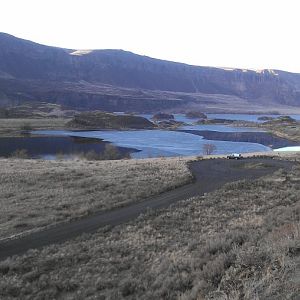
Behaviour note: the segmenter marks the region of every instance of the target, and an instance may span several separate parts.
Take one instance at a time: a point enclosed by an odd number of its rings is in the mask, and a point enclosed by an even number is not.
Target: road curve
[[[115,226],[131,220],[150,209],[158,209],[167,207],[171,204],[198,195],[202,195],[205,193],[210,192],[219,188],[226,183],[243,179],[247,179],[251,180],[269,174],[280,168],[288,170],[293,166],[294,162],[283,161],[266,158],[258,158],[254,159],[232,160],[220,159],[204,160],[191,163],[190,168],[194,176],[194,182],[178,188],[147,199],[141,202],[132,204],[125,207],[115,209],[111,211],[98,213],[69,223],[65,223],[15,239],[5,241],[0,243],[0,261],[10,256],[23,254],[30,249],[35,249],[56,243],[62,243],[78,236],[84,233],[93,233],[103,226],[110,225]],[[261,168],[243,168],[243,164],[250,162],[262,163],[268,166]]]

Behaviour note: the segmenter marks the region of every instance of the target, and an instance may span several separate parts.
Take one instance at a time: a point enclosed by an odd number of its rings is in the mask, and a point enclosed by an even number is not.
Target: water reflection
[[[90,138],[84,138],[76,136],[53,136],[31,137],[25,136],[27,137],[7,138],[0,138],[0,157],[9,157],[17,150],[23,149],[27,151],[28,156],[32,158],[36,158],[55,159],[57,155],[61,155],[64,154],[68,156],[84,152],[94,151],[97,153],[102,153],[108,143],[100,139]],[[137,150],[121,147],[118,149],[124,157],[129,153],[136,151]]]

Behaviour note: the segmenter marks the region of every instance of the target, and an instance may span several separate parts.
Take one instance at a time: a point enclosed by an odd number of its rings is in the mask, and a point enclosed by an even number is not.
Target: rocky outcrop
[[[174,120],[174,115],[165,113],[160,113],[162,112],[155,114],[154,114],[151,119],[155,121],[168,120]]]
[[[205,115],[203,112],[195,111],[190,111],[185,114],[187,118],[196,119],[194,118],[199,119],[207,119],[206,113]]]
[[[182,126],[188,125],[187,124],[181,121],[171,120],[164,120],[157,123],[157,124],[160,129],[176,129]]]
[[[279,124],[283,126],[286,125],[290,125],[295,124],[298,122],[295,119],[289,116],[279,116],[279,117],[268,120],[263,123],[265,125],[274,125]]]

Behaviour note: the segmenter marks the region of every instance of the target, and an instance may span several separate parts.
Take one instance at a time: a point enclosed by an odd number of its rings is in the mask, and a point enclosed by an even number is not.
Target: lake
[[[201,136],[184,132],[163,130],[137,130],[133,131],[82,131],[78,132],[70,131],[36,131],[35,134],[42,135],[65,136],[76,136],[90,138],[98,138],[112,143],[117,146],[137,149],[141,152],[132,153],[131,157],[138,158],[154,157],[165,156],[169,157],[174,156],[180,156],[199,155],[203,154],[203,145],[208,143],[216,146],[215,154],[225,154],[233,152],[239,152],[243,153],[248,152],[257,152],[270,150],[270,148],[261,144],[245,142],[235,142],[225,141],[209,140],[205,139]]]
[[[17,149],[26,149],[31,157],[53,159],[57,153],[64,153],[68,155],[73,153],[82,152],[93,150],[98,153],[101,153],[107,143],[112,143],[119,148],[122,153],[131,153],[131,157],[137,158],[141,158],[165,156],[178,156],[203,155],[203,144],[213,144],[216,148],[213,154],[226,154],[234,152],[240,153],[269,151],[271,149],[297,145],[297,143],[274,136],[255,128],[237,127],[233,127],[225,125],[193,125],[194,119],[189,119],[181,114],[175,114],[175,119],[189,124],[180,128],[176,131],[164,130],[135,130],[125,131],[110,130],[88,131],[68,131],[64,130],[46,131],[36,131],[32,132],[33,136],[18,138],[0,138],[0,156],[8,156]],[[261,115],[213,114],[209,114],[209,117],[228,119],[253,120]],[[153,115],[142,115],[150,119]],[[300,119],[299,115],[293,117]]]

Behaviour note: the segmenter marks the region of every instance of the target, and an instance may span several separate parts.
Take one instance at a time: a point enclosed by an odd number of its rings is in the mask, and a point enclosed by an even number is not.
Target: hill
[[[249,103],[253,111],[264,111],[268,109],[286,110],[291,106],[300,107],[300,75],[276,70],[265,70],[259,71],[235,69],[229,69],[195,66],[156,59],[121,50],[83,50],[65,49],[41,45],[36,43],[18,38],[4,33],[0,33],[0,106],[19,105],[26,101],[32,102],[41,101],[58,104],[75,109],[98,109],[110,111],[136,111],[183,110],[194,107],[207,111],[226,110],[249,111]],[[228,108],[228,102],[233,106]]]
[[[139,116],[125,115],[119,115],[97,111],[93,112],[84,112],[78,115],[75,115],[73,119],[66,125],[74,128],[95,129],[152,129],[156,126],[154,124],[145,118]]]

